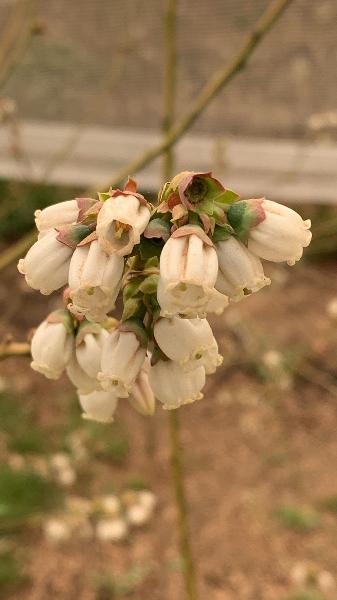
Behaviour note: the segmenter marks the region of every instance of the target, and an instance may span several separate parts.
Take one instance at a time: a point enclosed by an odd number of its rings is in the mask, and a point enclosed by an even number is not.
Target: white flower
[[[124,266],[124,259],[115,254],[107,255],[101,248],[97,240],[83,246],[77,247],[70,262],[69,277],[70,296],[72,300],[72,304],[68,306],[72,313],[83,315],[89,320],[98,322],[104,320],[108,312],[114,308],[115,301],[120,289],[120,284]]]
[[[205,370],[202,366],[190,371],[186,372],[181,365],[173,361],[167,361],[159,360],[155,365],[151,367],[149,374],[149,380],[155,396],[163,405],[164,409],[176,409],[182,405],[191,403],[204,397],[201,391],[205,383]]]
[[[179,363],[189,370],[202,365],[205,369],[207,374],[213,373],[217,367],[222,363],[222,358],[218,353],[218,347],[211,328],[206,319],[182,319],[178,317],[174,317],[170,319],[161,318],[155,323],[154,330],[154,336],[159,347],[168,358]]]
[[[20,259],[18,265],[19,272],[24,275],[28,285],[34,289],[38,290],[43,294],[47,295],[58,289],[66,284],[68,280],[68,276],[70,260],[73,250],[55,238],[58,234],[55,230],[51,230],[35,243],[29,250],[24,259]]]
[[[152,516],[152,512],[140,503],[137,503],[127,508],[126,513],[127,520],[129,524],[136,527],[140,527],[148,523]]]
[[[79,208],[77,200],[74,199],[49,206],[42,210],[38,210],[34,212],[36,226],[40,233],[49,229],[59,227],[70,224],[76,223],[79,213]]]
[[[75,346],[76,344],[76,358],[79,365],[88,376],[92,378],[97,378],[97,375],[100,369],[102,348],[105,340],[107,339],[109,335],[108,331],[99,325],[85,322],[83,325],[80,325],[79,331],[76,337]]]
[[[74,345],[74,338],[69,329],[63,322],[49,322],[46,320],[39,325],[32,338],[31,343],[31,348],[32,360],[31,365],[32,369],[41,373],[51,379],[58,379],[70,361],[72,356]]]
[[[112,422],[114,413],[117,407],[118,400],[116,396],[113,392],[100,390],[101,391],[95,391],[88,394],[79,394],[79,401],[84,411],[83,417],[87,419],[105,423]]]
[[[228,240],[217,242],[216,247],[219,265],[219,270],[216,284],[216,288],[222,293],[228,296],[231,300],[236,301],[241,300],[244,296],[257,291],[266,285],[270,285],[270,279],[264,275],[263,267],[260,259],[251,252],[239,241],[231,236]]]
[[[140,371],[132,387],[129,399],[130,404],[141,414],[145,416],[153,415],[155,410],[155,398],[148,378],[148,374],[150,366],[148,357],[146,358]]]
[[[144,362],[146,354],[146,348],[141,345],[139,340],[134,332],[128,331],[115,330],[110,334],[103,346],[101,360],[101,371],[98,375],[98,378],[101,383],[103,389],[108,390],[113,389],[118,397],[128,397],[134,384],[138,374]]]
[[[89,394],[97,390],[101,390],[101,386],[97,378],[90,377],[81,367],[79,364],[75,352],[66,368],[66,370],[68,377],[73,384],[77,389],[80,394]]]
[[[298,213],[291,209],[281,204],[263,198],[261,206],[265,213],[265,219],[255,226],[250,229],[248,240],[248,249],[261,258],[275,262],[281,262],[285,261],[291,266],[302,257],[304,247],[307,247],[310,243],[312,235],[309,230],[311,226],[310,220],[304,221]]]
[[[104,203],[98,215],[97,222],[97,234],[99,242],[103,250],[108,253],[116,253],[122,257],[131,253],[134,245],[140,243],[140,236],[146,228],[150,218],[150,211],[146,204],[142,204],[138,197],[131,194],[120,194],[107,199]]]
[[[215,249],[206,243],[198,234],[193,233],[177,237],[171,237],[166,243],[162,251],[160,259],[160,276],[157,293],[158,301],[161,307],[161,315],[167,317],[181,314],[188,317],[204,317],[207,312],[221,313],[228,302],[228,298],[214,289],[218,271],[218,261]]]
[[[48,540],[54,543],[61,543],[67,540],[71,537],[71,528],[65,519],[57,518],[53,518],[46,521],[43,526],[44,534]]]
[[[128,528],[126,520],[122,518],[108,518],[106,519],[102,519],[97,523],[96,530],[96,534],[98,539],[102,541],[110,541],[115,542],[123,540],[127,536],[128,532]]]

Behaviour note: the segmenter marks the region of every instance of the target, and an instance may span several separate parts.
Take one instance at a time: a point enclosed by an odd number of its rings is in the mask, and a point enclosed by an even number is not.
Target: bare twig
[[[30,356],[30,344],[23,342],[6,342],[6,341],[0,344],[0,360],[3,360],[9,357],[20,356]]]
[[[226,85],[244,68],[255,49],[293,0],[274,0],[267,8],[255,26],[235,58],[222,70],[214,75],[206,84],[185,117],[169,131],[165,139],[144,152],[141,156],[132,161],[111,181],[101,184],[96,188],[101,190],[117,186],[130,174],[134,174],[142,169],[164,152],[168,151],[183,135],[193,124],[209,104]],[[20,246],[20,254],[13,251],[0,261],[0,271],[28,249],[33,235],[29,234],[25,237],[27,244]]]

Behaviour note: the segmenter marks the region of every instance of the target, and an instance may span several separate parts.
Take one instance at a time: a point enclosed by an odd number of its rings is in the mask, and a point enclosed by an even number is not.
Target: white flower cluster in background
[[[125,398],[143,415],[153,415],[156,399],[167,409],[174,409],[201,398],[206,376],[213,373],[223,361],[207,318],[208,313],[221,314],[229,302],[235,302],[271,283],[264,273],[262,260],[295,264],[311,241],[310,220],[305,221],[292,209],[264,198],[240,200],[237,194],[227,189],[209,173],[181,172],[160,189],[158,204],[154,207],[137,191],[135,182],[129,178],[124,190],[115,189],[98,195],[98,199],[79,198],[54,205],[36,213],[38,239],[17,266],[30,286],[45,295],[64,287],[64,308],[50,314],[36,330],[31,340],[32,368],[52,379],[58,379],[65,371],[76,388],[84,417],[104,422],[111,422],[119,400]],[[118,298],[122,317],[118,320],[110,316]]]

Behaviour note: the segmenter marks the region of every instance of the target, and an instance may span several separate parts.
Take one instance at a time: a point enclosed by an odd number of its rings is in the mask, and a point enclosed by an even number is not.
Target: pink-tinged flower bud
[[[103,346],[101,360],[101,370],[98,375],[99,380],[103,389],[108,390],[114,390],[118,397],[128,397],[130,393],[141,368],[144,362],[146,354],[146,346],[142,344],[138,336],[132,331],[121,330],[121,327],[110,334]]]
[[[108,312],[114,308],[115,301],[120,289],[121,279],[124,267],[124,259],[115,254],[109,255],[102,250],[97,239],[89,244],[77,247],[71,259],[69,270],[69,278],[70,296],[73,302],[68,307],[74,314],[83,315],[89,320],[99,322],[104,320]]]
[[[80,325],[75,342],[75,351],[78,364],[89,377],[96,379],[100,369],[102,348],[105,341],[109,336],[108,331],[96,323],[92,323],[85,321],[80,324]]]
[[[117,407],[118,399],[110,390],[109,392],[101,390],[86,394],[78,394],[80,404],[84,412],[82,416],[86,419],[104,423],[108,423],[113,421],[113,416]]]
[[[34,212],[36,226],[40,233],[50,229],[60,227],[71,224],[76,222],[78,218],[80,210],[77,199],[61,202],[47,207],[42,210],[38,210]]]
[[[99,382],[96,377],[91,377],[80,365],[78,361],[75,352],[67,366],[66,371],[68,377],[72,383],[77,389],[80,394],[88,394],[95,391],[101,390],[101,386]]]
[[[207,374],[214,373],[216,369],[222,362],[222,358],[218,352],[218,346],[210,326],[206,319],[182,319],[178,317],[174,317],[170,319],[161,318],[155,323],[154,330],[154,336],[158,345],[164,354],[173,361],[175,361],[182,365],[186,370],[192,370],[199,366],[203,366]]]
[[[257,291],[266,285],[270,285],[270,279],[264,275],[263,267],[260,259],[249,251],[244,244],[231,236],[228,240],[217,242],[216,247],[219,265],[219,269],[216,287],[221,293],[225,294],[233,301],[239,301],[245,296]]]
[[[69,318],[67,311],[56,311],[38,326],[31,340],[31,348],[32,360],[31,365],[32,369],[41,373],[51,379],[58,379],[61,375],[71,359],[74,347],[74,339]]]
[[[201,391],[205,383],[205,370],[202,366],[190,371],[186,372],[183,367],[176,362],[159,360],[155,365],[151,366],[149,374],[149,381],[155,396],[163,405],[163,409],[175,409],[185,404],[191,403],[204,397]]]
[[[153,416],[155,409],[155,398],[151,387],[149,381],[148,375],[150,367],[149,360],[150,359],[146,358],[140,371],[131,390],[131,394],[128,399],[135,410],[144,416]]]
[[[221,313],[228,302],[227,298],[214,289],[218,271],[218,261],[215,249],[209,239],[199,227],[186,226],[176,231],[166,243],[160,256],[160,276],[157,293],[162,315],[166,317],[180,315],[191,317],[205,317],[207,312]],[[185,235],[182,230],[186,231]]]
[[[66,284],[68,280],[68,276],[70,260],[73,250],[56,239],[57,233],[55,230],[51,230],[34,244],[29,250],[24,259],[20,259],[18,265],[19,272],[24,275],[27,283],[32,288],[38,290],[43,294],[47,295],[58,289]]]
[[[120,256],[125,256],[131,253],[134,246],[140,242],[140,237],[149,222],[150,216],[150,211],[146,204],[141,202],[139,197],[129,194],[120,194],[107,199],[104,203],[98,215],[96,232],[100,244],[103,250],[108,253],[116,253]]]
[[[248,240],[248,249],[261,258],[275,262],[281,262],[285,261],[290,265],[294,265],[302,256],[304,247],[307,247],[310,243],[312,236],[310,230],[311,224],[310,220],[303,220],[299,214],[293,210],[283,205],[269,200],[263,199],[262,206],[265,213],[265,219],[250,230]]]

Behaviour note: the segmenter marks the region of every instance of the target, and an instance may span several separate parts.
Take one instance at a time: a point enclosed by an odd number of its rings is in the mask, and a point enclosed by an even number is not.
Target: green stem
[[[171,439],[171,463],[172,473],[175,491],[176,503],[178,511],[178,522],[180,549],[181,557],[183,561],[183,569],[185,588],[185,594],[186,600],[197,600],[196,571],[191,548],[190,537],[188,522],[188,507],[185,490],[184,481],[183,454],[183,450],[180,438],[180,424],[178,410],[169,410],[170,441]]]
[[[186,600],[197,600],[196,572],[192,553],[188,522],[188,508],[184,483],[183,456],[183,449],[180,437],[180,424],[178,410],[169,411],[169,419],[171,450],[171,466],[177,512],[180,553],[183,564],[183,570],[185,593]],[[177,50],[176,45],[177,10],[177,0],[167,0],[164,24],[164,84],[163,121],[162,128],[165,139],[174,122],[176,87]],[[165,150],[163,157],[163,180],[170,180],[173,174],[174,152],[172,146],[168,146]]]

